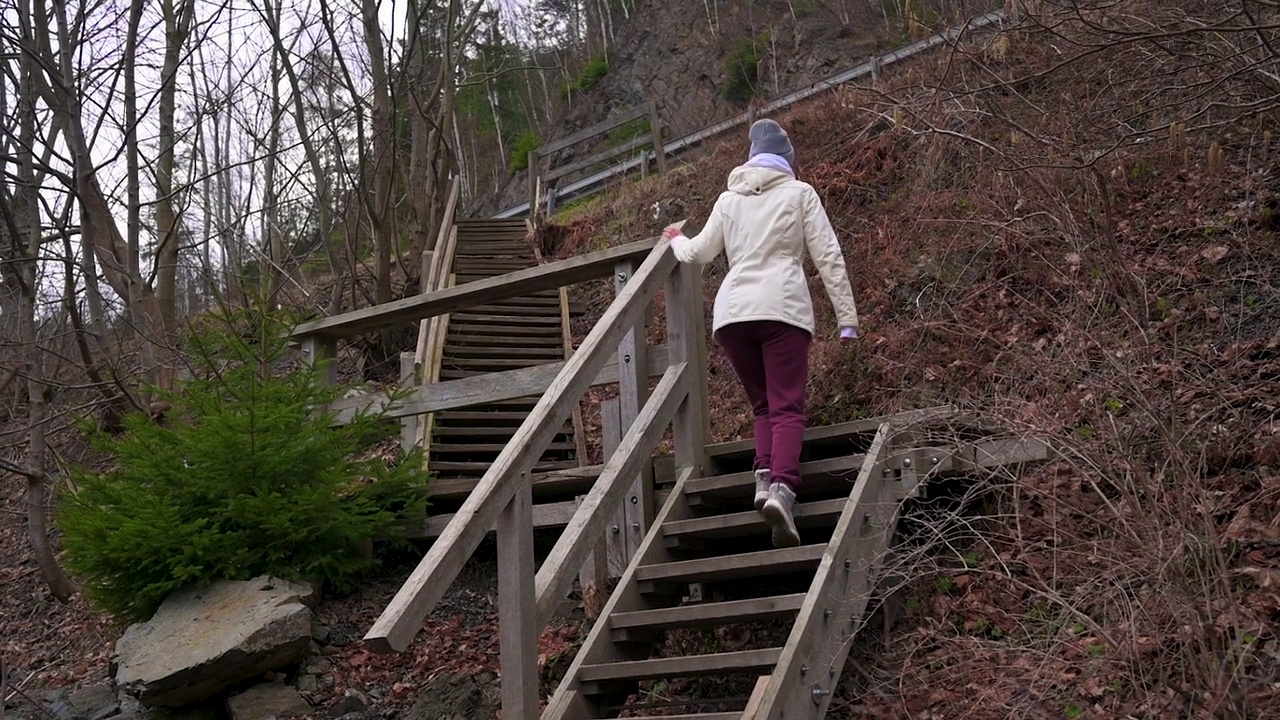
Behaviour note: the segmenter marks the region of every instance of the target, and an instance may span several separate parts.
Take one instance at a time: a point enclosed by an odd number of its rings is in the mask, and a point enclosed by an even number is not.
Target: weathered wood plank
[[[826,547],[802,607],[755,716],[756,720],[777,720],[800,717],[804,712],[822,718],[831,699],[852,643],[849,639],[859,628],[875,582],[875,566],[887,547],[897,514],[898,503],[893,501],[880,470],[889,440],[890,425],[881,426],[865,458],[862,469],[831,539]],[[818,692],[797,694],[795,687],[813,687]]]
[[[751,511],[693,518],[688,520],[669,523],[661,529],[665,538],[674,539],[685,537],[720,539],[756,534],[770,534],[769,524],[763,522],[758,511]],[[800,502],[795,505],[794,522],[799,529],[833,525],[837,521],[845,506],[846,498],[811,502]]]
[[[820,545],[803,545],[794,547],[649,565],[642,565],[638,568],[637,579],[642,582],[713,581],[784,574],[808,569],[818,565],[825,548]]]
[[[639,593],[635,576],[639,562],[659,563],[671,559],[671,553],[662,545],[659,527],[668,520],[681,520],[690,517],[690,511],[684,500],[683,486],[692,475],[693,468],[686,467],[678,471],[673,488],[660,509],[639,553],[628,567],[599,615],[608,618],[620,612],[644,610],[651,607],[645,597]],[[586,720],[592,717],[590,707],[578,691],[577,675],[582,665],[606,663],[629,658],[619,646],[612,642],[608,622],[595,622],[567,671],[563,680],[552,695],[540,720]]]
[[[801,608],[805,598],[803,593],[740,600],[694,604],[668,608],[620,613],[607,619],[616,636],[621,631],[631,631],[643,629],[666,630],[674,628],[705,626],[709,625],[761,621],[792,616]]]
[[[602,465],[570,467],[544,473],[535,473],[532,477],[532,484],[535,496],[576,491],[593,484],[601,471]],[[463,499],[473,491],[480,481],[477,477],[463,479],[438,479],[432,483],[430,490],[432,497],[450,500]]]
[[[336,338],[359,334],[495,301],[603,277],[611,273],[615,263],[621,260],[646,257],[661,241],[653,238],[587,254],[443,290],[302,323],[294,329],[292,336],[299,338],[314,335]]]
[[[653,312],[647,308],[642,320],[625,335],[618,346],[619,373],[618,396],[621,430],[626,433],[639,416],[648,394],[646,320]],[[622,505],[622,539],[623,559],[616,576],[620,576],[632,556],[636,553],[647,531],[652,515],[652,489],[649,475],[642,472],[633,477],[626,501]],[[615,268],[615,292],[621,292],[637,267],[631,262],[621,262]],[[670,418],[664,418],[663,429],[670,422]],[[652,452],[653,444],[647,450]]]
[[[534,527],[540,529],[564,527],[573,516],[576,507],[573,501],[534,504],[532,508],[532,522]],[[409,526],[407,537],[414,539],[432,539],[441,535],[454,515],[451,513],[429,516],[419,524]]]
[[[537,396],[546,391],[570,361],[564,361],[505,371],[500,371],[416,388],[393,404],[385,393],[370,394],[344,399],[331,404],[328,409],[335,414],[334,422],[339,425],[348,422],[360,411],[385,413],[388,418],[395,418]],[[650,348],[649,377],[661,376],[668,364],[668,355],[665,347]],[[591,387],[616,383],[618,379],[616,358],[612,358],[590,383]]]
[[[400,651],[407,647],[421,626],[421,622],[447,590],[486,533],[520,486],[518,475],[532,466],[558,431],[607,361],[622,334],[639,319],[649,301],[673,270],[677,262],[666,239],[660,240],[633,280],[605,313],[535,406],[509,445],[496,459],[450,523],[365,636],[368,646],[378,652]]]
[[[955,411],[949,404],[935,407],[912,410],[873,418],[843,423],[805,428],[804,443],[833,439],[860,434],[874,434],[881,424],[888,423],[897,428],[928,420],[940,419],[953,415]],[[737,455],[748,455],[754,453],[754,440],[749,439],[707,445],[707,454],[713,459]]]
[[[665,147],[663,139],[662,124],[658,111],[657,102],[651,100],[648,105],[648,110],[651,130],[650,134],[653,139],[655,159],[658,173],[665,174],[667,170]]]
[[[761,649],[711,654],[652,659],[583,666],[579,674],[580,682],[594,682],[612,680],[635,680],[749,672],[771,669],[777,662],[782,653],[782,648]]]
[[[701,268],[691,264],[681,264],[668,280],[665,291],[665,305],[667,317],[667,346],[670,363],[685,363],[694,368],[706,368],[706,340]],[[703,475],[707,463],[705,452],[706,440],[710,435],[709,418],[707,412],[707,377],[704,373],[696,373],[687,399],[678,412],[673,424],[674,448],[677,467],[695,467],[695,475]]]
[[[572,520],[542,564],[536,577],[538,618],[538,628],[545,627],[555,608],[568,592],[574,574],[584,561],[601,533],[605,532],[608,520],[622,505],[633,478],[649,460],[653,448],[662,438],[676,409],[686,396],[688,383],[688,365],[681,364],[668,369],[656,387],[614,454],[609,460]]]
[[[539,712],[539,677],[537,664],[539,631],[535,624],[533,596],[535,560],[533,542],[533,523],[531,490],[528,482],[522,482],[497,519],[498,589],[502,711],[504,717],[531,718]]]

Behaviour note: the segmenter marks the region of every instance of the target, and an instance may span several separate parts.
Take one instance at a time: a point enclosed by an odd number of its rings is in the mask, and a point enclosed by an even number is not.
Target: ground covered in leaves
[[[1061,457],[1020,477],[991,476],[947,508],[917,508],[908,518],[896,570],[904,579],[893,598],[899,622],[854,650],[830,718],[1263,718],[1280,716],[1280,339],[1280,141],[1274,137],[1280,93],[1254,70],[1275,65],[1275,16],[1264,4],[1193,2],[1052,2],[1017,30],[972,37],[955,49],[886,73],[876,89],[844,88],[779,118],[793,135],[803,179],[818,188],[845,248],[862,320],[861,339],[849,348],[835,342],[830,306],[817,276],[811,281],[821,329],[811,355],[810,421],[823,424],[946,402],[1054,441]],[[372,657],[356,642],[394,592],[407,567],[395,567],[362,595],[325,602],[320,617],[348,641],[328,646],[335,677],[330,704],[351,687],[373,696],[373,706],[400,718],[440,677],[497,672],[492,590],[462,582],[460,601],[437,612],[408,654]],[[18,522],[0,523],[0,631],[15,683],[24,688],[103,680],[114,631],[83,605],[59,606],[44,594]],[[699,228],[730,169],[745,156],[745,141],[730,138],[687,165],[567,209],[541,232],[545,252],[560,257],[654,235],[668,222],[690,218],[689,231]],[[708,370],[718,439],[749,434],[750,415],[725,360],[712,347]],[[548,682],[571,655],[576,631],[569,625],[544,635]],[[592,308],[606,305],[613,289],[601,281],[574,289]],[[722,259],[706,273],[707,308],[725,268]],[[17,520],[18,497],[8,489],[0,513]],[[663,335],[661,297],[650,337]]]

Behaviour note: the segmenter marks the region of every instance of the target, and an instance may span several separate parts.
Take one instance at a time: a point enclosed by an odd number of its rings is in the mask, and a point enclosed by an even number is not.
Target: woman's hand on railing
[[[683,230],[673,225],[671,226],[667,226],[662,233],[665,238],[669,240],[674,240],[679,237],[683,237]]]

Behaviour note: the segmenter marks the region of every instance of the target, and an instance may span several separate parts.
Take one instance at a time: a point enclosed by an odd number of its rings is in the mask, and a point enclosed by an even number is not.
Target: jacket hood
[[[728,176],[727,187],[729,191],[742,195],[758,195],[777,186],[792,180],[793,176],[788,173],[773,169],[748,165],[743,165],[734,169]]]

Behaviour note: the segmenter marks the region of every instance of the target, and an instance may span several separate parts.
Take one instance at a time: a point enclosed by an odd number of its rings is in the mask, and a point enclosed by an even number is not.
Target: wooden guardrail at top
[[[619,253],[611,257],[616,267],[634,270],[598,323],[557,373],[546,392],[364,638],[376,652],[403,651],[486,534],[496,526],[498,536],[499,604],[503,715],[508,718],[533,718],[539,714],[537,654],[540,633],[605,530],[606,523],[621,507],[637,477],[670,426],[673,430],[676,468],[686,474],[701,474],[707,438],[705,352],[700,269],[677,262],[665,238],[641,242],[651,248],[637,268],[634,255]],[[622,440],[534,577],[531,469],[610,358],[644,335],[643,328],[653,297],[666,289],[667,336],[666,366],[656,388],[623,404],[637,411],[627,424]],[[619,366],[620,392],[640,393],[648,388],[647,371],[626,355]],[[564,267],[563,262],[535,268],[544,282],[562,283],[566,273],[580,277],[584,270]],[[438,299],[424,306],[434,310],[446,304]],[[599,269],[602,258],[583,265]],[[466,289],[466,285],[434,295]]]
[[[665,126],[660,119],[656,103],[652,101],[529,152],[528,159],[528,200],[525,205],[531,212],[539,208],[539,197],[546,197],[546,213],[552,213],[558,194],[555,184],[557,180],[591,168],[620,156],[630,154],[652,142],[657,171],[661,174],[666,172],[666,152],[664,144]],[[649,131],[615,147],[607,148],[588,157],[566,165],[542,167],[544,159],[550,159],[554,154],[597,136],[645,117],[649,119]],[[647,172],[649,152],[645,152],[637,159],[643,172]]]
[[[963,33],[991,26],[1005,19],[1005,10],[995,10],[975,17],[963,24],[883,54],[872,57],[862,63],[798,90],[784,95],[753,109],[664,144],[663,155],[670,157],[699,145],[732,129],[748,125],[759,117],[788,108],[795,104],[860,78],[869,77],[877,78],[882,69],[942,45],[953,42]],[[584,177],[556,190],[556,197],[562,201],[584,197],[598,191],[609,181],[646,166],[647,157],[629,159]],[[527,201],[498,212],[493,217],[504,218],[528,214],[537,203]]]

